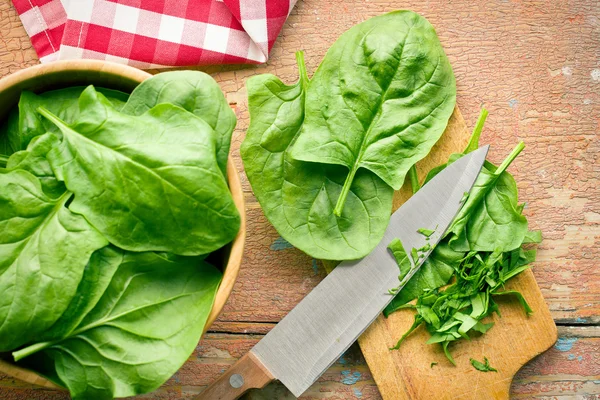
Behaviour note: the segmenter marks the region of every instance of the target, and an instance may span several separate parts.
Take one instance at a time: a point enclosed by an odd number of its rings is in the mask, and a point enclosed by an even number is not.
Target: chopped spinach
[[[417,232],[424,236],[428,238],[432,236],[435,231],[436,230],[432,230],[424,228],[421,228],[417,230]]]
[[[461,209],[440,243],[434,249],[422,268],[440,258],[439,253],[443,248],[452,255],[446,265],[452,270],[438,285],[428,281],[416,282],[420,269],[401,291],[391,289],[395,297],[383,313],[387,315],[402,308],[412,308],[417,312],[412,326],[401,337],[393,349],[397,349],[406,338],[423,323],[431,335],[428,344],[440,343],[450,363],[455,364],[448,345],[460,339],[469,339],[472,334],[483,334],[493,326],[493,322],[485,323],[485,318],[496,312],[500,317],[500,311],[493,297],[507,295],[516,296],[527,315],[533,312],[526,300],[517,290],[505,291],[504,286],[507,281],[530,267],[535,258],[536,250],[526,249],[522,245],[541,242],[541,232],[528,230],[526,217],[522,214],[523,208],[518,205],[516,183],[506,169],[524,147],[521,142],[499,167],[486,163]],[[426,182],[452,162],[478,147],[478,141],[487,113],[484,109],[464,154],[452,154],[448,163],[429,172]],[[449,281],[451,276],[455,277],[455,281],[444,289],[439,289]],[[394,241],[394,255],[400,253],[398,242]],[[432,231],[418,230],[426,236]],[[416,298],[416,305],[406,304]],[[399,264],[401,271],[407,267]]]
[[[470,358],[470,362],[473,367],[478,370],[484,372],[498,372],[497,369],[493,368],[489,365],[489,361],[486,356],[485,358],[484,356],[484,363],[482,363],[472,358]]]

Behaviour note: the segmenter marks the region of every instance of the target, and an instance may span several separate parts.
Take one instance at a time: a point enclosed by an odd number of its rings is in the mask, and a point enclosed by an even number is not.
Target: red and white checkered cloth
[[[264,63],[296,0],[12,0],[26,30],[41,61],[46,62],[61,59],[99,59],[131,65],[143,69],[173,66],[244,63]]]

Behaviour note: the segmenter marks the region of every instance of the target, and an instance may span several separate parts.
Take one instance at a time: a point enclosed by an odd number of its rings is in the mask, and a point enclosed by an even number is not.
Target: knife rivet
[[[236,389],[242,387],[244,383],[244,378],[239,374],[234,374],[230,377],[229,381],[231,386]]]

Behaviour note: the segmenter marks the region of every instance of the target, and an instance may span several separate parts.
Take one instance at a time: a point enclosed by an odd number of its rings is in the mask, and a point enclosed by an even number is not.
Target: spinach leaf
[[[79,284],[75,295],[62,315],[53,325],[36,339],[36,342],[45,342],[64,338],[70,335],[77,327],[86,316],[97,304],[100,299],[104,294],[117,270],[123,260],[123,252],[120,250],[111,246],[108,246],[94,252],[84,270],[82,278]]]
[[[123,114],[140,115],[146,112],[157,104],[166,103],[172,104],[180,107],[203,119],[215,131],[217,139],[216,149],[217,153],[217,161],[222,172],[225,176],[232,132],[237,122],[235,114],[229,105],[216,81],[208,74],[198,71],[172,71],[158,74],[144,81],[135,88],[122,110]]]
[[[155,253],[133,253],[107,247],[100,257],[92,257],[88,269],[97,271],[87,273],[90,282],[83,282],[77,295],[84,298],[71,308],[74,320],[64,319],[70,329],[58,329],[53,340],[37,343],[13,353],[16,360],[28,357],[37,357],[37,352],[42,352],[40,358],[52,358],[57,376],[69,390],[73,399],[107,399],[130,396],[151,391],[163,384],[188,358],[198,343],[214,301],[215,295],[221,279],[221,274],[216,268],[196,258],[183,257],[167,258]],[[88,283],[96,289],[92,294],[87,291]],[[99,281],[97,285],[92,282],[97,276]],[[106,266],[111,266],[109,271],[103,271]],[[84,311],[83,318],[78,315]]]
[[[388,249],[392,252],[392,254],[398,265],[400,270],[399,281],[402,281],[410,271],[412,268],[412,264],[400,240],[396,238],[388,245]],[[414,262],[418,262],[415,259]]]
[[[518,193],[516,183],[513,177],[505,170],[524,147],[521,142],[498,168],[487,162],[482,169],[466,201],[448,230],[447,235],[451,236],[450,244],[453,249],[459,251],[490,251],[499,250],[503,252],[510,251],[520,247],[528,231],[527,221],[518,206]]]
[[[9,112],[8,116],[4,121],[0,121],[0,155],[3,160],[0,164],[0,166],[6,166],[6,160],[14,151],[10,143],[8,130],[10,125],[9,120],[12,116],[13,119],[16,116]]]
[[[63,206],[73,194],[66,192],[56,200],[46,196],[38,179],[29,172],[22,170],[0,172],[0,259],[0,342],[0,351],[8,351],[36,339],[62,315],[75,293],[92,252],[107,245],[107,240],[81,216],[74,214]]]
[[[26,149],[30,141],[36,136],[49,132],[60,133],[57,127],[42,117],[36,110],[40,107],[44,107],[68,123],[72,123],[78,116],[78,100],[85,87],[70,87],[62,89],[50,91],[37,95],[29,91],[22,91],[18,105],[11,112],[7,121],[7,137],[13,151]],[[129,95],[119,91],[101,88],[96,89],[105,96],[117,110],[122,108]]]
[[[424,291],[437,288],[447,284],[454,273],[454,267],[464,256],[464,252],[457,252],[451,249],[447,241],[441,241],[435,248],[420,268],[399,292],[395,296],[391,303],[385,308],[383,312],[386,317],[401,308],[407,303],[421,295]],[[394,247],[394,255],[397,261],[401,256],[401,252],[397,244]],[[400,266],[401,270],[404,267]]]
[[[290,154],[296,160],[345,166],[347,173],[342,190],[336,198],[335,214],[340,217],[353,182],[359,170],[364,169],[380,178],[388,185],[397,190],[401,187],[410,168],[427,155],[444,131],[455,106],[456,86],[452,69],[432,25],[423,17],[411,11],[397,11],[375,17],[355,26],[344,33],[328,51],[306,90],[306,106],[304,122]]]
[[[463,206],[443,239],[431,254],[430,259],[435,260],[434,256],[439,249],[450,251],[447,266],[452,276],[452,269],[457,280],[443,290],[437,289],[445,283],[429,285],[427,281],[416,285],[410,296],[404,289],[399,292],[385,311],[385,315],[403,308],[414,308],[417,312],[412,326],[401,337],[393,349],[397,349],[406,338],[423,323],[431,335],[428,344],[439,343],[450,362],[455,364],[450,351],[450,344],[461,339],[469,339],[471,334],[485,334],[494,324],[482,320],[494,312],[501,314],[493,296],[507,295],[516,296],[528,315],[533,312],[526,300],[519,291],[504,291],[504,286],[507,281],[530,267],[536,256],[536,250],[523,250],[522,245],[528,243],[539,243],[542,239],[540,231],[527,231],[527,219],[522,215],[523,205],[518,204],[516,184],[513,177],[505,170],[524,147],[521,142],[499,167],[486,162],[471,192],[466,194]],[[463,153],[453,154],[447,163],[429,171],[426,182],[449,165],[467,153],[476,149],[487,113],[483,110],[467,147]],[[473,366],[492,370],[486,358],[486,365],[472,360]],[[416,305],[405,304],[417,296]],[[425,237],[427,232],[419,230]],[[407,285],[413,283],[414,277]]]
[[[473,367],[478,370],[484,372],[498,372],[497,369],[491,367],[487,358],[488,357],[484,357],[484,363],[478,361],[472,358],[470,358],[470,362]]]
[[[272,75],[261,75],[250,78],[247,82],[251,122],[241,149],[241,154],[247,176],[266,216],[282,237],[294,246],[315,258],[334,260],[358,259],[368,254],[382,238],[391,213],[393,190],[379,178],[365,170],[358,171],[352,185],[344,211],[340,217],[333,214],[335,200],[341,192],[347,174],[344,167],[339,166],[298,161],[290,157],[290,149],[302,126],[304,118],[305,92],[309,83],[302,55],[297,53],[300,76],[298,83],[288,86]]]
[[[514,177],[505,170],[525,147],[521,141],[498,168],[486,161],[476,181],[465,202],[446,234],[449,238],[451,247],[457,251],[493,251],[499,249],[503,251],[510,251],[520,247],[529,231],[527,222],[518,203],[518,191]],[[479,147],[479,138],[488,114],[487,110],[483,109],[471,137],[467,147],[463,153],[452,154],[447,163],[434,168],[426,175],[425,184],[449,165],[475,149]],[[531,234],[533,239],[537,239],[537,234]]]
[[[40,136],[34,137],[29,144],[27,149],[13,153],[7,161],[6,169],[10,170],[14,170],[18,169],[25,170],[31,173],[39,179],[44,193],[49,197],[56,198],[65,193],[66,189],[63,182],[57,180],[46,157],[48,152],[59,143],[59,139],[52,133],[47,133]]]
[[[239,229],[240,218],[228,188],[227,183],[216,162],[214,131],[202,120],[181,108],[168,104],[159,104],[141,116],[131,116],[119,112],[100,94],[90,86],[80,95],[78,119],[70,126],[45,109],[40,108],[40,112],[59,128],[63,136],[62,142],[48,153],[48,159],[56,175],[75,196],[69,207],[73,212],[83,215],[112,243],[121,248],[133,251],[166,251],[184,255],[196,255],[209,253],[232,241]]]

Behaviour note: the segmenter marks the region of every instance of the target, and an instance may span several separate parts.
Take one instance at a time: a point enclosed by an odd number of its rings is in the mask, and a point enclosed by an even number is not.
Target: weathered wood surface
[[[236,109],[239,120],[234,136],[233,153],[240,171],[239,146],[249,122],[244,89],[245,78],[259,73],[273,72],[289,82],[297,80],[294,50],[305,49],[309,73],[315,69],[327,49],[344,30],[368,17],[399,8],[411,9],[425,15],[436,28],[453,66],[458,81],[458,104],[470,127],[475,122],[482,104],[491,111],[481,141],[493,145],[492,159],[497,162],[521,139],[528,146],[510,168],[518,182],[521,200],[528,203],[527,214],[533,227],[542,229],[545,237],[534,273],[559,327],[559,342],[550,350],[523,368],[514,380],[511,396],[515,398],[561,399],[566,398],[600,399],[600,271],[597,267],[600,249],[600,4],[596,1],[448,1],[312,0],[299,2],[287,22],[267,65],[213,67],[203,68],[218,80]],[[324,272],[319,263],[278,241],[278,234],[267,222],[252,194],[247,180],[242,176],[248,204],[248,243],[243,266],[233,294],[218,321],[180,372],[159,391],[142,398],[167,399],[198,393],[245,352],[323,278]],[[308,399],[379,398],[378,392],[356,345],[302,397]],[[9,0],[0,0],[0,77],[38,62],[29,40]],[[0,399],[65,399],[64,394],[34,389],[6,377],[0,377]],[[255,399],[294,398],[279,384],[272,384],[262,392],[253,392],[246,398]]]

